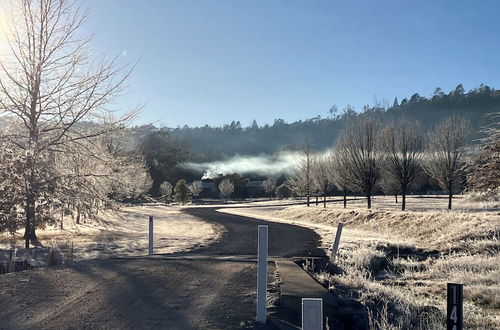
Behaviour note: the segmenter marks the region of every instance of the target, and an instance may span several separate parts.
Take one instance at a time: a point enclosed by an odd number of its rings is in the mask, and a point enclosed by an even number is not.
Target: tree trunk
[[[33,242],[36,238],[36,234],[35,230],[36,226],[35,217],[36,215],[35,206],[36,208],[34,195],[31,191],[27,193],[26,204],[26,218],[24,238],[25,240],[25,248],[29,248],[30,241]]]
[[[316,202],[315,203],[317,207],[318,205],[318,195],[316,195]]]
[[[26,207],[26,214],[25,231],[24,236],[23,236],[25,240],[25,248],[28,249],[30,245],[30,241],[29,237],[31,218],[30,220],[29,214],[28,207]]]
[[[367,195],[367,208],[370,209],[371,209],[371,193],[368,192]]]
[[[397,193],[393,196],[395,196],[395,202],[397,205],[398,201],[398,197]]]
[[[80,224],[80,210],[81,209],[77,208],[77,214],[76,223],[79,224]]]
[[[344,190],[343,199],[343,205],[345,209],[347,206],[347,195],[345,191]]]
[[[307,205],[309,208],[310,204],[310,197],[311,196],[307,195]]]
[[[451,210],[452,208],[452,203],[453,193],[450,189],[448,203],[448,209]]]
[[[406,207],[406,191],[404,188],[402,191],[402,211],[405,211]]]
[[[323,200],[324,204],[323,202],[324,205],[324,208],[326,208],[326,191],[323,196],[324,197]]]

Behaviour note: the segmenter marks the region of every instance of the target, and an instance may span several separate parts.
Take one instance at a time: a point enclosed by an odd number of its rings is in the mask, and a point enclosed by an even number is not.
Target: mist
[[[237,173],[241,175],[252,174],[256,174],[266,176],[282,175],[283,174],[287,175],[293,173],[297,160],[300,156],[300,152],[282,152],[274,155],[243,156],[238,155],[222,161],[195,163],[192,162],[184,164],[183,167],[197,172],[204,173],[202,179],[209,179],[217,177],[220,174],[226,174]]]
[[[303,156],[303,152],[299,151],[284,151],[271,155],[262,154],[257,156],[243,155],[237,155],[222,161],[206,162],[197,163],[191,162],[182,165],[183,168],[203,174],[202,179],[212,179],[220,175],[236,173],[242,175],[256,174],[264,176],[292,175],[297,166],[298,160]],[[317,152],[317,156],[324,156],[331,151],[327,149],[322,151]]]

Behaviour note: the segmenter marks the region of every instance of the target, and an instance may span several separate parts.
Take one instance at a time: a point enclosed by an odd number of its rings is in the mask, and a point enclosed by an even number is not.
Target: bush
[[[189,202],[191,198],[191,193],[188,186],[186,181],[183,178],[176,183],[175,189],[174,187],[175,197],[175,201],[181,203],[181,204],[185,204]]]

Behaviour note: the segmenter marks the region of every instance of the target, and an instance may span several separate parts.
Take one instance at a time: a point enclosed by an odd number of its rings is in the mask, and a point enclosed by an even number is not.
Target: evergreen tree
[[[187,184],[186,180],[182,179],[176,183],[175,189],[174,187],[175,197],[175,201],[181,203],[181,204],[185,204],[189,202],[191,198],[191,193]]]

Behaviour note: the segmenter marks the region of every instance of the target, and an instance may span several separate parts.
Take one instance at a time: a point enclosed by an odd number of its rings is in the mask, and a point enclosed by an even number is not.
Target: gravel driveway
[[[232,261],[194,258],[194,254],[227,256],[256,254],[257,224],[269,225],[269,253],[273,256],[322,255],[322,250],[318,249],[319,237],[313,230],[291,225],[268,222],[234,215],[218,213],[214,208],[192,208],[185,211],[190,214],[224,226],[225,231],[219,241],[208,246],[190,252],[186,256],[175,259],[168,257],[108,259],[84,261],[70,266],[7,274],[0,277],[0,329],[218,329],[237,329],[254,328],[256,289],[256,263],[247,261]],[[273,273],[275,267],[270,264],[269,274]]]

